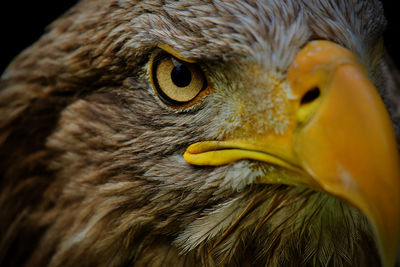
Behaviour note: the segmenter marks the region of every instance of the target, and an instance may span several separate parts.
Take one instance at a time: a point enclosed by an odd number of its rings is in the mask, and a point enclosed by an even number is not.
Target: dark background
[[[64,0],[42,1],[27,0],[23,1],[4,0],[0,6],[0,45],[1,49],[0,68],[0,75],[10,61],[25,48],[31,44],[43,34],[45,27],[77,2],[77,0]],[[396,6],[397,1],[389,0],[383,0],[385,10],[385,14],[388,20],[388,26],[385,35],[385,45],[396,64],[400,68],[400,38],[400,14]]]

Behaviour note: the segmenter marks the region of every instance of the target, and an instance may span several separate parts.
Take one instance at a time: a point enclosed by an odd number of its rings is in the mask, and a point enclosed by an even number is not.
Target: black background
[[[0,75],[9,63],[17,54],[36,40],[43,34],[45,27],[77,2],[77,0],[64,0],[42,1],[27,0],[23,1],[4,0],[0,7],[0,42],[1,46],[0,71]],[[385,45],[396,64],[400,68],[400,38],[400,14],[395,6],[397,1],[389,0],[383,1],[385,10],[385,14],[388,20],[388,26],[385,33]]]

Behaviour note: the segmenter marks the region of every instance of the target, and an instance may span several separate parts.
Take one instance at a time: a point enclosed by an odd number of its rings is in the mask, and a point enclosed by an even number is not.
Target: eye
[[[162,52],[154,56],[151,61],[150,68],[150,78],[154,89],[162,101],[168,105],[174,107],[180,107],[194,104],[201,94],[207,87],[207,81],[203,71],[198,64],[186,62],[164,52]]]

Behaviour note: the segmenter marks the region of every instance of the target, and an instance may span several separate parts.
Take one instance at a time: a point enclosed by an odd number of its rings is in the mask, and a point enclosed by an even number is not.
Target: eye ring
[[[173,108],[183,108],[188,107],[198,102],[207,91],[208,83],[206,76],[203,70],[198,64],[185,61],[177,58],[164,51],[161,51],[152,56],[150,63],[150,79],[154,90],[158,97],[167,105]]]

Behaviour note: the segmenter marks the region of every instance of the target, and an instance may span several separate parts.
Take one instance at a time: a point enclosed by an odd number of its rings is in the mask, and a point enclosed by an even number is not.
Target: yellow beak
[[[318,190],[321,190],[345,200],[359,209],[366,215],[374,229],[378,246],[384,266],[393,266],[400,238],[400,159],[394,131],[390,118],[380,97],[355,56],[344,48],[328,41],[313,41],[305,46],[296,57],[288,72],[287,78],[295,99],[291,102],[295,123],[288,131],[280,136],[268,133],[261,140],[246,140],[206,141],[189,146],[183,157],[187,162],[196,165],[221,165],[242,159],[253,159],[277,165],[298,173],[297,181],[281,181],[287,184],[304,184]]]

